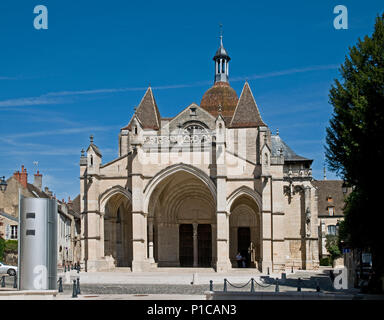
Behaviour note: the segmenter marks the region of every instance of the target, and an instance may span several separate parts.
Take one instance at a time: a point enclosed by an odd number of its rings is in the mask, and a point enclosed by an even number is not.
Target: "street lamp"
[[[7,183],[5,179],[5,176],[3,176],[0,181],[0,191],[5,192],[7,187]]]

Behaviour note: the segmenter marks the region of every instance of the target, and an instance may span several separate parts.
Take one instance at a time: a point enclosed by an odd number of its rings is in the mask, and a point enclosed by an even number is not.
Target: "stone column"
[[[148,218],[148,256],[150,264],[155,262],[154,257],[154,252],[153,233],[153,218]]]
[[[262,272],[267,274],[268,268],[270,272],[272,272],[273,262],[272,264],[273,256],[273,243],[272,220],[273,218],[271,212],[272,208],[271,205],[272,201],[271,199],[272,195],[271,193],[272,189],[271,184],[272,184],[271,177],[266,176],[261,179],[263,179],[264,186],[262,194],[262,211],[261,218],[262,230]]]
[[[226,211],[227,199],[226,200],[227,194],[226,184],[227,176],[226,159],[225,155],[226,151],[226,147],[225,124],[222,117],[219,116],[216,120],[216,166],[217,170],[216,177],[216,208],[217,230],[217,255],[216,272],[225,272],[232,268],[229,257],[229,221],[228,212]]]
[[[197,223],[193,223],[193,267],[198,267],[198,225]]]
[[[149,268],[149,264],[147,250],[147,213],[143,211],[143,188],[142,167],[142,156],[143,150],[139,146],[135,152],[132,164],[132,232],[133,252],[132,271],[135,272],[147,271]]]

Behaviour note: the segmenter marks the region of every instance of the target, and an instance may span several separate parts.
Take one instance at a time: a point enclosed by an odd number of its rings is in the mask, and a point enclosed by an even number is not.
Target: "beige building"
[[[326,248],[326,239],[327,235],[338,235],[338,230],[339,222],[344,220],[344,212],[345,200],[352,190],[344,186],[342,180],[326,180],[313,181],[313,185],[317,188],[318,198],[318,209],[319,231],[319,254],[321,258],[329,256],[329,254]]]
[[[239,97],[229,84],[229,57],[222,44],[222,40],[214,57],[215,71],[214,85],[203,95],[200,105],[192,103],[173,118],[162,118],[151,88],[147,90],[129,123],[120,130],[118,137],[118,158],[103,164],[101,151],[95,144],[92,137],[86,152],[82,151],[80,162],[80,197],[81,201],[82,261],[88,271],[110,269],[116,267],[131,267],[134,272],[152,270],[163,267],[213,267],[221,273],[237,266],[236,256],[239,251],[246,260],[246,266],[265,272],[289,269],[316,269],[319,265],[319,250],[317,193],[312,181],[311,160],[298,155],[283,141],[278,132],[274,135],[262,119],[250,87],[246,81]]]
[[[43,175],[38,171],[34,175],[34,180],[32,184],[28,182],[28,175],[26,167],[22,166],[21,171],[14,172],[13,176],[7,179],[7,187],[5,192],[0,192],[0,217],[3,223],[0,227],[0,232],[7,241],[9,239],[18,240],[18,232],[19,194],[25,197],[40,198],[56,198],[46,186],[43,191],[42,182]],[[78,196],[72,201],[57,201],[58,205],[58,265],[60,266],[64,263],[68,265],[80,261],[80,197]]]

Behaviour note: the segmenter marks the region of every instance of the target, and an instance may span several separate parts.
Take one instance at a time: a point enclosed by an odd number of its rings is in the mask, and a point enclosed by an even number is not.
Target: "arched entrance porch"
[[[127,197],[125,193],[119,192],[115,192],[105,200],[104,211],[104,255],[106,259],[111,259],[116,267],[130,267],[132,264],[133,251],[132,246],[132,208],[130,198]]]
[[[193,171],[181,169],[170,172],[161,179],[153,189],[148,199],[148,237],[149,259],[157,263],[158,267],[213,267],[216,262],[216,201],[211,191],[212,185],[207,186],[206,182]]]
[[[230,210],[229,225],[229,254],[232,267],[238,267],[236,256],[239,252],[244,259],[245,267],[261,269],[261,225],[260,212],[257,195],[252,190],[239,190],[230,201],[229,206]]]

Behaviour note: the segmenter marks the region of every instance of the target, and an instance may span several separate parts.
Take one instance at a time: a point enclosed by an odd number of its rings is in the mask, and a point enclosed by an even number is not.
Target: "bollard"
[[[298,284],[297,291],[300,292],[301,292],[301,278],[298,278]]]
[[[279,280],[280,279],[276,278],[276,283],[275,292],[279,292]]]
[[[316,279],[316,291],[319,292],[320,292],[320,288],[319,281],[320,280]]]
[[[64,272],[68,271],[66,269],[66,265],[64,265]]]
[[[80,287],[80,279],[78,276],[77,281],[77,294],[81,294]]]
[[[72,298],[77,298],[77,291],[76,284],[76,280],[73,280],[73,289]]]
[[[213,282],[214,281],[210,280],[210,289],[208,290],[213,291]]]
[[[59,277],[59,285],[58,292],[61,293],[63,292],[62,277]]]
[[[251,278],[251,292],[252,292],[256,291],[254,289],[254,280],[255,279]]]
[[[17,288],[17,276],[15,273],[14,277],[14,281],[13,288]]]
[[[224,286],[223,291],[226,292],[227,290],[227,280],[225,277],[224,282]]]
[[[267,275],[270,275],[270,271],[268,266],[267,271]]]
[[[5,276],[2,276],[1,285],[1,287],[5,287]]]
[[[293,266],[291,266],[291,273],[293,273]]]

